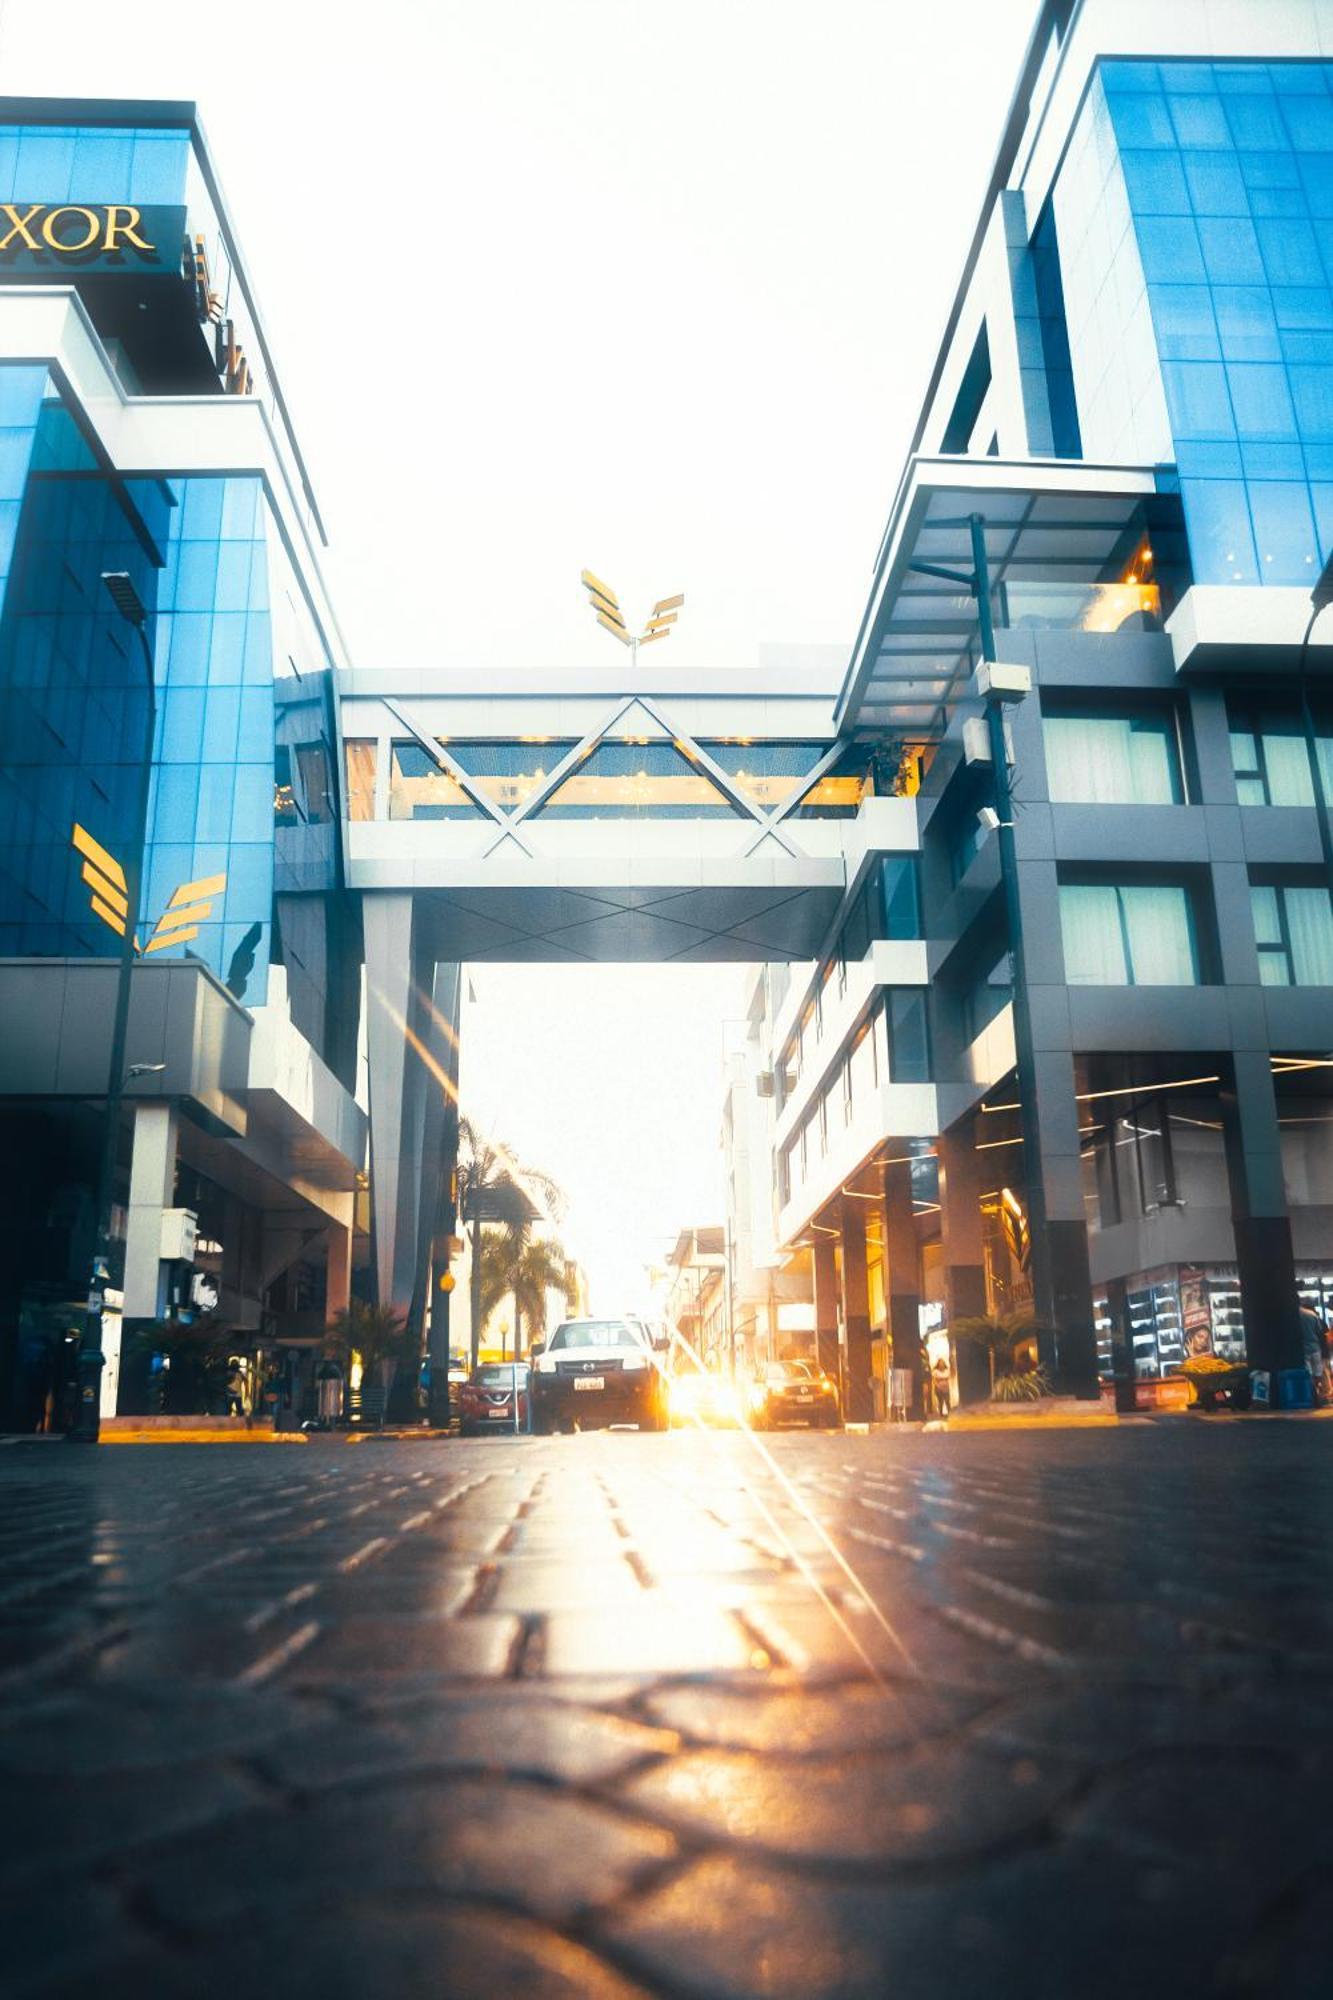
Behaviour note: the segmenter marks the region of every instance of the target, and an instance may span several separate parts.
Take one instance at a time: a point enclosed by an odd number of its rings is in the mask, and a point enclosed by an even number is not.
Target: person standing
[[[239,1360],[234,1360],[230,1363],[226,1381],[225,1391],[226,1399],[226,1415],[231,1416],[243,1416],[245,1412],[245,1375]]]
[[[948,1358],[941,1354],[932,1365],[931,1376],[937,1415],[943,1420],[947,1420],[951,1410],[952,1372]]]
[[[1326,1326],[1320,1314],[1308,1304],[1302,1304],[1300,1312],[1305,1365],[1311,1377],[1315,1404],[1324,1404],[1328,1399],[1330,1343]]]

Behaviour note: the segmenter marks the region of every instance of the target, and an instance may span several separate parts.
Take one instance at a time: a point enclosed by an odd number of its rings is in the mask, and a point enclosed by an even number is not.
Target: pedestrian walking
[[[239,1361],[233,1360],[228,1371],[225,1388],[226,1404],[226,1415],[231,1416],[243,1416],[245,1412],[245,1373]]]

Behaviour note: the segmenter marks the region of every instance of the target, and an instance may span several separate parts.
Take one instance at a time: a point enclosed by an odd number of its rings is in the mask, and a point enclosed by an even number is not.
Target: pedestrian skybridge
[[[374,903],[379,893],[411,894],[420,948],[435,960],[657,962],[803,960],[815,956],[843,897],[849,861],[868,845],[915,845],[914,821],[898,764],[888,771],[884,746],[837,735],[833,711],[846,657],[841,649],[800,648],[753,672],[666,674],[635,688],[609,673],[496,675],[347,673],[339,680],[349,886]]]

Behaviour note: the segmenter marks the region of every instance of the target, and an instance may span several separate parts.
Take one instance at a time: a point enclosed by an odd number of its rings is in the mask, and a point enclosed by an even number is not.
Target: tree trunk
[[[479,1221],[474,1221],[470,1227],[471,1257],[469,1277],[470,1303],[470,1344],[471,1368],[475,1372],[479,1361],[481,1276],[480,1257],[480,1239],[481,1227]]]

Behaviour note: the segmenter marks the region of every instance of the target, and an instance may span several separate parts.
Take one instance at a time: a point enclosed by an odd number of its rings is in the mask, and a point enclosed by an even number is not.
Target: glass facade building
[[[8,1012],[0,1101],[0,1428],[58,1427],[93,1251],[114,962],[121,952],[126,881],[143,853],[128,1062],[147,1036],[162,1102],[124,1107],[111,1188],[111,1288],[124,1302],[126,1334],[120,1384],[146,1409],[171,1386],[157,1321],[201,1322],[196,1390],[179,1367],[166,1406],[193,1409],[209,1352],[228,1338],[257,1366],[278,1333],[318,1332],[327,1299],[325,1251],[336,1239],[344,1289],[365,1117],[356,1102],[361,962],[360,926],[343,888],[333,686],[338,639],[319,573],[320,521],[191,105],[24,106],[0,104],[0,196],[14,225],[0,268],[0,337],[19,327],[0,360],[0,973]],[[161,1149],[162,1202],[196,1218],[194,1258],[164,1261],[155,1212],[137,1237],[130,1187],[147,1129]],[[301,1218],[296,1261],[273,1246],[274,1212]],[[119,608],[107,581],[129,578]]]
[[[329,936],[340,933],[330,656],[259,474],[118,480],[96,458],[44,368],[0,369],[0,550],[7,562],[0,607],[0,693],[13,751],[0,778],[0,954],[114,954],[119,940],[93,913],[70,832],[76,820],[122,864],[136,847],[146,675],[136,634],[118,618],[99,580],[106,571],[128,571],[146,611],[157,707],[140,922],[151,951],[196,957],[251,1006],[265,1003],[270,963],[283,961],[286,928],[304,1025],[318,1028],[314,1044],[349,1076],[356,1029],[329,1001]],[[82,277],[81,294],[126,394],[239,393],[263,402],[305,520],[314,519],[302,469],[205,165],[187,127],[19,125],[0,131],[0,197],[23,205],[131,203],[183,217],[179,268],[155,279],[148,313],[133,281],[100,272]],[[173,898],[202,883],[189,926],[154,935]]]
[[[1177,465],[1195,579],[1207,583],[1310,584],[1333,545],[1333,64],[1302,62],[1109,62],[1098,66],[1053,198],[1084,455],[1090,459]]]
[[[116,481],[99,466],[47,368],[0,365],[0,739],[0,956],[113,955],[120,939],[97,917],[71,834],[76,822],[122,862],[137,849],[149,694],[146,660],[132,630],[119,618],[100,579],[107,572],[128,572],[145,608],[154,610],[171,509],[166,487],[160,481]]]

